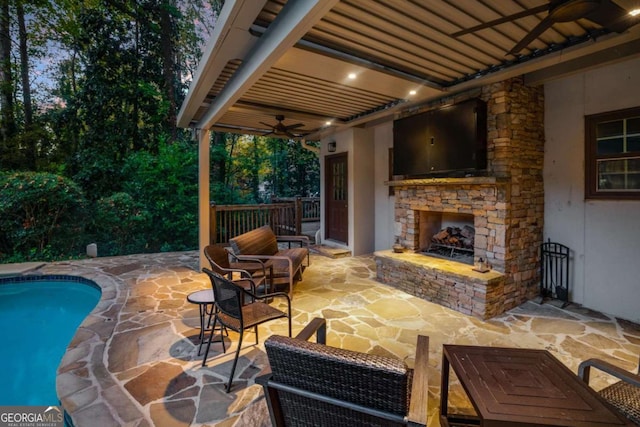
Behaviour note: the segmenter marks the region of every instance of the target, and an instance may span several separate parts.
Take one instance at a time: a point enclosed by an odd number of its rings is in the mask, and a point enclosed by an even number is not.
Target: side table
[[[200,356],[204,339],[205,331],[207,331],[211,321],[214,311],[214,297],[212,289],[207,289],[194,292],[187,296],[187,301],[193,304],[197,304],[199,309],[200,327],[199,338],[200,342],[198,350],[198,356]],[[205,320],[208,315],[208,318],[205,322]],[[224,348],[224,340],[223,343]]]

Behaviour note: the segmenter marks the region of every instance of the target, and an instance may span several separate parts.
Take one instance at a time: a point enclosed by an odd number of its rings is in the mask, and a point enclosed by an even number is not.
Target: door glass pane
[[[338,201],[342,201],[346,200],[345,170],[346,164],[342,162],[335,162],[332,167],[333,187],[333,200]]]
[[[598,179],[597,186],[599,191],[636,191],[640,190],[640,157],[633,157],[626,159],[604,160],[598,160]]]

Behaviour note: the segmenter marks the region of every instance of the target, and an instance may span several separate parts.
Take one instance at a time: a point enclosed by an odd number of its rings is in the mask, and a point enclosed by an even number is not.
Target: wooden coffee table
[[[631,422],[616,412],[591,388],[546,350],[450,345],[444,345],[441,381],[441,393],[440,416],[442,426],[467,425],[477,425],[490,427],[523,426],[568,426],[593,427],[634,426]],[[459,416],[448,413],[449,368],[452,368],[468,396],[478,417]]]

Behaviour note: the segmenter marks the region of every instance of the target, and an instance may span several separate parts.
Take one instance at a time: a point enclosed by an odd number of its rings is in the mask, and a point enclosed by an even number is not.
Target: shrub
[[[99,199],[96,204],[94,214],[88,230],[94,241],[98,246],[98,255],[106,256],[145,252],[147,248],[147,232],[151,227],[151,216],[142,204],[134,200],[128,193],[121,192]]]
[[[123,170],[127,180],[124,184],[125,191],[144,206],[151,216],[152,226],[146,235],[148,242],[147,252],[164,251],[179,251],[196,249],[198,245],[198,167],[197,146],[188,142],[177,142],[172,144],[161,143],[157,156],[147,152],[137,152],[128,157]]]
[[[0,260],[46,260],[81,253],[83,248],[84,227],[86,215],[86,205],[85,198],[80,188],[71,180],[54,174],[30,172],[17,172],[0,175]]]

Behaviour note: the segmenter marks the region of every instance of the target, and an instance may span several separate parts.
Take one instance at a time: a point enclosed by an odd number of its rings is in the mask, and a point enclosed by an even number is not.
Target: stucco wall
[[[374,247],[375,251],[390,249],[394,243],[394,196],[389,196],[389,188],[383,184],[388,181],[389,167],[389,149],[393,147],[393,122],[391,120],[383,124],[379,125],[374,128],[375,151],[375,174],[374,178],[375,182],[375,236]]]
[[[349,238],[352,248],[353,255],[361,255],[373,252],[374,248],[375,225],[374,182],[374,152],[373,129],[354,128],[351,154],[349,158]]]
[[[549,82],[545,86],[545,133],[546,137],[544,165],[545,206],[544,237],[569,246],[573,253],[571,275],[572,286],[571,299],[587,307],[636,322],[640,322],[640,263],[637,258],[640,253],[640,201],[584,201],[584,116],[592,114],[632,107],[640,106],[640,58]]]
[[[374,252],[375,226],[375,212],[374,179],[375,170],[374,157],[374,129],[352,128],[337,133],[321,142],[321,199],[321,232],[323,243],[332,246],[343,246],[351,250],[353,255],[360,255]],[[326,189],[324,185],[325,181],[325,155],[348,152],[348,217],[349,223],[348,242],[344,245],[324,240],[325,226],[324,198]],[[328,153],[327,148],[328,141],[336,141],[336,153]]]

